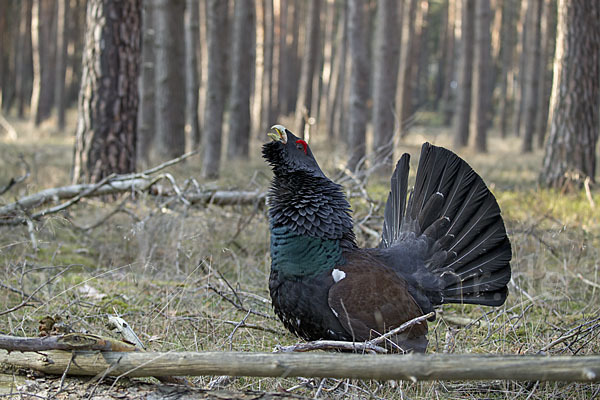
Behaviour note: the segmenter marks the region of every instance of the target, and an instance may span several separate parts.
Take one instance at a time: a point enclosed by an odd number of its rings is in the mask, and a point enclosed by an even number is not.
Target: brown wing
[[[338,267],[332,274],[335,282],[329,291],[328,300],[330,307],[342,325],[356,341],[365,341],[376,337],[400,325],[405,322],[423,314],[420,308],[408,291],[404,280],[372,258],[365,255],[352,255],[347,261],[346,265]],[[392,338],[392,341],[405,351],[425,351],[427,344],[427,324],[423,322]],[[391,346],[393,350],[400,351],[395,346]]]

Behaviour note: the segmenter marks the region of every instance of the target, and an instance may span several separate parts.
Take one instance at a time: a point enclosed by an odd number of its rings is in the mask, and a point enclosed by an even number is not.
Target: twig
[[[25,164],[26,170],[25,174],[21,176],[17,177],[12,177],[6,185],[2,187],[0,187],[0,195],[1,195],[7,192],[14,186],[22,182],[27,179],[30,175],[30,170],[29,165],[25,160],[21,154],[20,158],[23,164]]]
[[[590,187],[591,177],[587,176],[584,181],[584,185],[586,196],[590,204],[591,209],[594,210],[595,208],[595,204],[591,191]]]
[[[388,339],[392,336],[402,332],[412,326],[420,323],[434,316],[435,314],[434,312],[430,312],[430,313],[414,318],[404,323],[398,327],[376,338],[369,341],[369,343],[378,344],[383,342]]]
[[[18,137],[16,129],[5,119],[1,112],[0,113],[0,126],[7,132],[7,136],[10,141],[16,141]]]
[[[383,354],[387,353],[387,349],[368,342],[354,342],[330,340],[319,340],[315,341],[300,343],[288,346],[277,346],[274,352],[280,352],[284,353],[291,352],[305,352],[319,350],[339,350],[359,352],[375,353],[379,353]]]

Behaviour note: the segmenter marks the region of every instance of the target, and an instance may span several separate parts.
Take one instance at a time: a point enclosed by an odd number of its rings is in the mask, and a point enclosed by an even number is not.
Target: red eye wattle
[[[300,139],[295,142],[297,144],[297,148],[303,150],[306,155],[307,153],[307,143],[303,140]]]

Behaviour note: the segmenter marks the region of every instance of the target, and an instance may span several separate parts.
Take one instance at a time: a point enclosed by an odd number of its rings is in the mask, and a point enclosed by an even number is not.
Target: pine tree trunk
[[[232,64],[232,77],[227,154],[229,158],[249,158],[249,140],[251,131],[250,110],[250,99],[252,84],[252,66],[255,62],[254,57],[253,38],[255,34],[255,7],[253,3],[245,0],[235,0]],[[265,126],[265,130],[269,128]]]
[[[375,42],[375,59],[386,61],[373,63],[373,128],[374,142],[373,146],[378,160],[391,165],[393,154],[393,140],[395,128],[395,95],[397,83],[399,55],[399,47],[397,29],[398,14],[397,9],[399,3],[395,0],[379,0],[377,6]]]
[[[413,80],[415,61],[415,49],[413,45],[415,29],[415,21],[419,0],[406,0],[404,10],[402,14],[403,18],[403,23],[401,24],[403,31],[402,35],[401,52],[399,64],[399,77],[398,88],[396,96],[396,106],[398,110],[397,114],[400,120],[400,134],[405,137],[408,133],[408,129],[411,124],[411,120],[413,115],[412,102],[414,84]]]
[[[524,105],[525,121],[522,148],[523,153],[531,152],[533,148],[533,139],[536,129],[536,122],[538,110],[539,82],[540,69],[542,64],[540,51],[541,43],[541,20],[543,8],[543,0],[532,0],[530,5],[532,8],[530,29],[527,39],[527,54],[530,59],[527,63],[528,69],[524,72],[526,76],[525,84],[527,88],[525,92],[526,96]]]
[[[141,24],[141,0],[88,0],[87,26],[85,37],[82,84],[80,93],[73,176],[75,182],[94,183],[113,173],[128,173],[135,170],[137,114],[138,108],[138,74],[140,54]]]
[[[302,71],[302,60],[299,55],[300,43],[300,28],[301,22],[305,13],[304,10],[309,3],[308,1],[303,1],[301,2],[294,2],[292,9],[292,24],[291,22],[292,32],[291,36],[292,38],[291,43],[288,49],[289,58],[288,59],[288,72],[286,81],[288,85],[287,91],[288,95],[287,102],[287,114],[295,112],[300,88],[299,87],[300,78]]]
[[[55,86],[53,82],[55,78],[56,36],[56,25],[55,10],[56,0],[35,0],[35,10],[36,14],[32,21],[32,30],[36,31],[32,38],[33,46],[35,54],[34,59],[34,78],[31,109],[34,123],[37,126],[49,117],[51,112],[54,101],[54,90]]]
[[[340,123],[344,110],[343,100],[344,86],[346,79],[346,67],[348,42],[347,33],[348,21],[347,4],[343,3],[340,8],[340,13],[336,36],[337,47],[333,69],[334,75],[332,78],[333,84],[328,101],[327,114],[328,118],[327,131],[331,134],[333,138],[339,139],[342,135],[342,130]]]
[[[227,20],[228,2],[220,0],[207,0],[206,22],[207,26],[207,53],[208,63],[206,97],[203,136],[203,174],[205,178],[213,179],[218,177],[221,157],[223,116],[225,103],[225,81],[228,77],[224,75],[226,56],[226,41],[223,32]]]
[[[287,42],[288,28],[288,0],[280,0],[279,29],[279,39],[277,79],[277,86],[278,84],[276,106],[278,115],[284,115],[288,112],[286,104],[288,84],[286,80],[289,66],[289,51]]]
[[[490,0],[477,0],[476,5],[477,9],[475,23],[475,36],[476,36],[473,83],[473,92],[474,100],[472,109],[475,144],[476,151],[481,152],[487,152],[487,133],[491,114],[491,102],[492,92],[490,87],[491,65],[491,46],[490,25],[492,18],[490,4]]]
[[[352,68],[350,78],[350,83],[348,141],[350,155],[348,163],[348,169],[353,170],[359,167],[359,163],[365,154],[366,130],[367,121],[368,117],[367,112],[367,103],[369,92],[368,82],[369,78],[369,72],[368,53],[366,39],[367,19],[366,2],[359,0],[350,0],[348,6],[349,6],[348,31],[349,45]]]
[[[155,136],[156,115],[155,110],[155,65],[154,50],[155,44],[154,15],[153,13],[155,0],[144,0],[142,4],[142,38],[141,61],[140,71],[141,77],[139,83],[139,106],[138,121],[137,144],[137,158],[139,163],[145,168],[150,162],[150,154]]]
[[[318,59],[320,28],[320,18],[321,0],[311,0],[309,11],[307,15],[305,51],[303,55],[300,81],[296,106],[295,121],[295,126],[297,130],[297,135],[303,137],[307,120],[312,114],[312,103],[313,82],[316,66]]]
[[[68,39],[69,43],[68,59],[66,76],[67,78],[66,87],[66,101],[69,106],[74,103],[77,104],[79,91],[81,84],[80,80],[81,76],[83,51],[83,40],[81,40],[85,33],[86,7],[86,0],[72,0],[70,16],[69,31]]]
[[[56,71],[55,82],[55,103],[57,111],[57,121],[59,130],[64,130],[65,126],[65,110],[66,106],[65,93],[65,77],[66,69],[67,47],[67,34],[69,29],[68,26],[69,21],[68,17],[69,11],[69,0],[57,0],[58,5],[57,18]]]
[[[600,2],[584,0],[559,0],[556,50],[554,65],[554,80],[551,101],[551,125],[540,179],[545,185],[557,188],[567,189],[571,182],[582,182],[587,176],[594,182],[596,167],[596,153],[600,124]]]
[[[156,147],[157,153],[161,159],[169,159],[182,155],[185,151],[185,83],[185,58],[185,42],[184,20],[185,0],[156,0],[154,11],[155,43],[155,84],[156,92],[155,97]]]
[[[457,27],[461,26],[456,22],[457,14],[457,10],[458,4],[463,0],[448,0],[447,32],[445,36],[445,40],[443,46],[447,55],[443,68],[443,74],[441,102],[444,119],[444,126],[450,126],[455,109],[454,103],[455,101],[455,89],[456,81],[458,81],[456,65],[457,63],[457,42],[456,37]]]
[[[30,103],[31,91],[32,70],[31,59],[31,36],[32,0],[24,0],[21,4],[21,8],[19,25],[18,50],[16,62],[15,92],[17,103],[17,114],[20,118],[24,118],[25,105]]]
[[[462,0],[460,9],[461,19],[461,41],[459,71],[461,71],[458,90],[457,113],[458,118],[454,140],[454,147],[464,147],[468,145],[469,137],[472,85],[474,44],[474,28],[475,6],[475,0]]]
[[[185,85],[186,123],[185,127],[186,137],[186,141],[189,145],[190,150],[196,150],[199,148],[200,134],[198,110],[199,88],[198,48],[199,44],[199,7],[198,0],[186,0],[185,17],[184,23],[185,29]]]
[[[541,59],[540,78],[538,102],[538,109],[536,125],[537,145],[539,148],[543,148],[548,126],[548,119],[550,99],[552,88],[552,62],[554,58],[554,54],[556,33],[556,9],[554,0],[544,0],[543,12],[541,30],[542,35],[541,44]]]
[[[515,85],[514,96],[513,127],[515,135],[520,137],[522,132],[522,123],[527,86],[525,84],[528,56],[526,49],[527,41],[527,36],[529,33],[529,28],[530,16],[532,8],[529,4],[534,0],[521,0],[521,7],[517,29],[518,37],[516,53]]]
[[[513,61],[513,57],[515,46],[516,29],[515,22],[515,0],[503,0],[504,10],[504,16],[502,19],[501,37],[503,42],[500,51],[501,64],[499,74],[499,84],[500,88],[498,112],[499,118],[500,133],[503,138],[507,137],[508,131],[509,113],[510,107],[508,90],[509,86],[509,75]]]
[[[261,105],[261,122],[259,130],[266,130],[275,123],[275,117],[273,114],[273,80],[274,76],[273,72],[274,34],[274,23],[273,0],[263,0],[264,11],[263,26],[264,35],[263,54],[263,71]]]
[[[429,61],[430,57],[429,40],[430,29],[429,28],[429,21],[431,16],[429,4],[429,0],[421,0],[418,5],[415,26],[414,40],[412,44],[413,48],[415,63],[413,70],[413,100],[411,105],[413,117],[418,109],[429,101],[430,84],[429,83]]]

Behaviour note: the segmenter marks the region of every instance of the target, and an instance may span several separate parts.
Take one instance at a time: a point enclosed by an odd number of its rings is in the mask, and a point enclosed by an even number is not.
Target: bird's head
[[[269,163],[276,174],[292,174],[302,172],[310,176],[317,177],[325,177],[313,155],[311,149],[305,141],[297,137],[290,131],[282,125],[273,125],[266,134],[273,140],[264,144],[262,148],[263,157]]]

